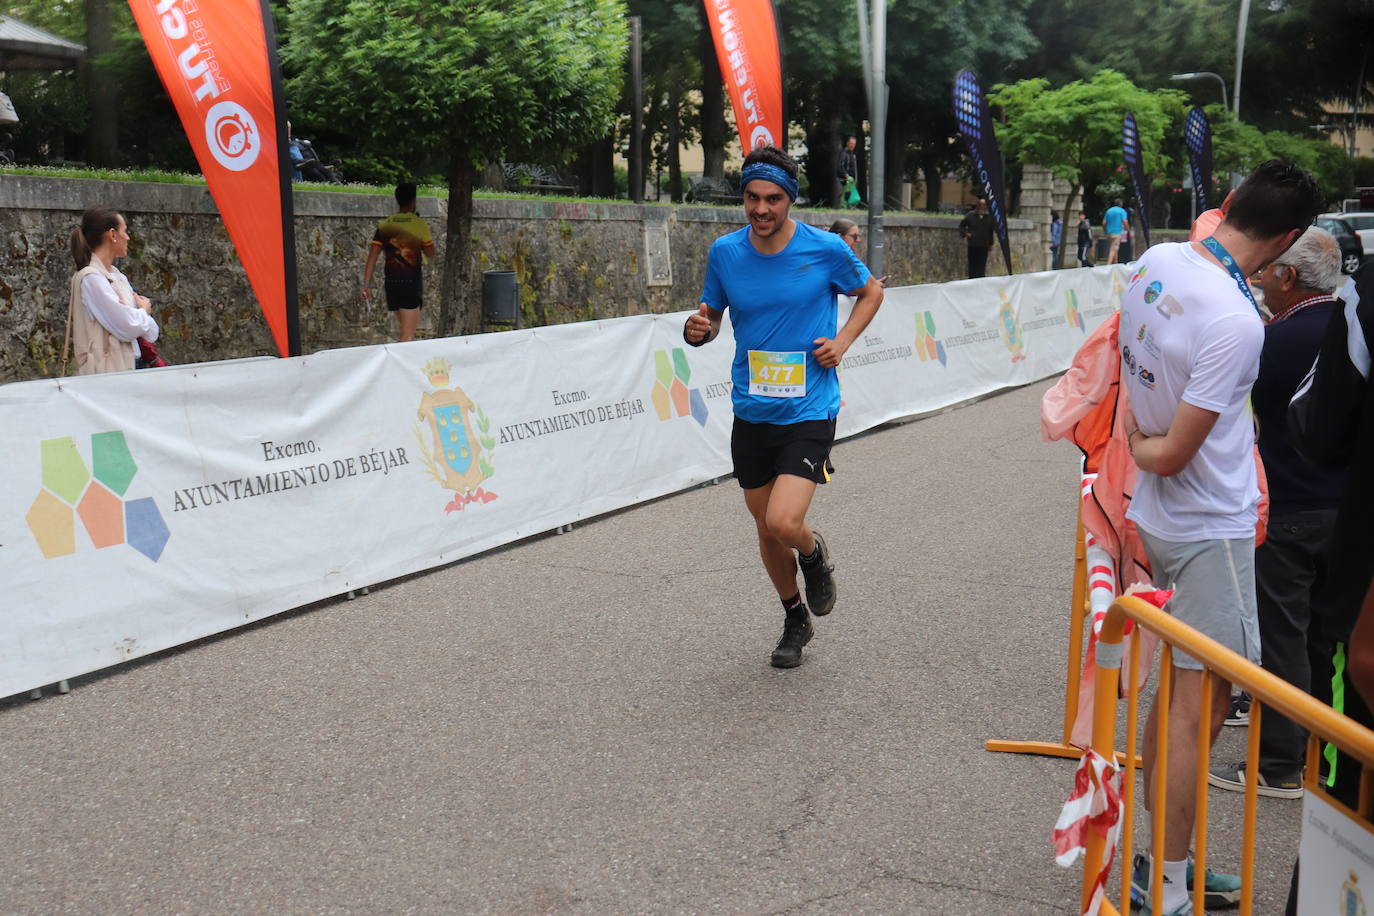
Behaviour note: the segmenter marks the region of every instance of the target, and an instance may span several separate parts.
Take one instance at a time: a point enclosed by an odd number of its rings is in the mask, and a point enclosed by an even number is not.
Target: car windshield
[[[1364,214],[1345,214],[1342,219],[1356,229],[1362,230],[1367,229],[1374,229],[1374,213],[1368,213]]]
[[[1319,218],[1315,221],[1317,226],[1329,232],[1334,236],[1338,238],[1347,238],[1352,237],[1354,233],[1343,221],[1329,218]]]

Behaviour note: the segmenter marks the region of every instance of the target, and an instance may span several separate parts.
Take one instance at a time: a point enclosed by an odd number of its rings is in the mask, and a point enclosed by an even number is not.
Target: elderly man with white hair
[[[1271,503],[1266,542],[1254,551],[1262,666],[1303,690],[1310,691],[1314,657],[1321,668],[1322,637],[1313,624],[1321,609],[1313,610],[1326,576],[1328,547],[1345,484],[1344,472],[1316,469],[1301,458],[1285,437],[1286,415],[1290,400],[1315,360],[1329,322],[1340,305],[1333,294],[1341,277],[1340,248],[1330,233],[1314,226],[1253,278],[1264,294],[1264,304],[1273,316],[1266,326],[1260,368],[1250,398],[1259,429],[1259,448],[1267,476]],[[1303,730],[1275,711],[1266,708],[1262,722],[1258,790],[1261,795],[1284,798],[1301,797],[1306,738]],[[1213,767],[1208,782],[1220,788],[1245,791],[1245,763]]]

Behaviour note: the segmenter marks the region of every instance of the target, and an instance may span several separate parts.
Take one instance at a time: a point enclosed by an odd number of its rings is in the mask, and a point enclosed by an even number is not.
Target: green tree
[[[1147,91],[1136,86],[1116,70],[1103,70],[1087,81],[1074,81],[1053,90],[1045,79],[1023,80],[1013,84],[994,86],[988,97],[990,104],[1001,107],[1007,121],[997,131],[1000,147],[1008,157],[1045,166],[1072,186],[1059,212],[1069,213],[1069,205],[1088,181],[1102,180],[1122,166],[1122,126],[1125,113],[1134,113],[1148,178],[1151,173],[1165,172],[1171,163],[1162,143],[1167,131],[1182,121],[1185,95],[1175,90]]]
[[[1215,168],[1219,175],[1246,174],[1263,161],[1272,158],[1280,158],[1294,163],[1310,171],[1317,180],[1328,201],[1334,204],[1349,193],[1354,186],[1352,165],[1343,149],[1324,140],[1278,130],[1263,131],[1251,124],[1229,118],[1218,104],[1207,108],[1208,118],[1212,121]]]
[[[283,50],[288,96],[296,108],[352,134],[358,146],[408,162],[423,156],[443,156],[449,196],[438,333],[477,330],[480,317],[471,305],[471,261],[469,254],[474,180],[483,164],[511,157],[546,161],[607,133],[621,86],[627,31],[622,0],[525,0],[516,4],[482,0],[292,0],[287,16],[289,38]]]

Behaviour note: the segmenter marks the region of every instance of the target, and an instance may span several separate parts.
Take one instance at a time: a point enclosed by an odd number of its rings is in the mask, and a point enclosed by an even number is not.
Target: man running
[[[798,164],[775,147],[762,147],[748,154],[741,175],[747,226],[716,240],[710,250],[700,309],[685,322],[684,340],[698,347],[718,336],[722,317],[729,308],[736,344],[732,373],[732,402],[735,417],[731,442],[734,471],[756,526],[763,565],[782,602],[786,617],[783,634],[770,660],[779,668],[795,668],[814,633],[809,611],[796,586],[799,559],[810,609],[818,616],[830,613],[836,598],[833,568],[824,539],[807,525],[806,515],[817,485],[827,481],[840,397],[836,366],[876,313],[884,296],[882,287],[839,236],[789,218],[789,211],[798,194]],[[857,297],[850,317],[839,333],[835,292]]]

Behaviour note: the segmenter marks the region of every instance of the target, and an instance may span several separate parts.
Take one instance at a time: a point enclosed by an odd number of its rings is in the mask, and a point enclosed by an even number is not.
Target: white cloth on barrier
[[[684,345],[680,312],[321,353],[292,359],[239,361],[0,386],[0,454],[11,477],[0,496],[0,569],[9,599],[0,619],[0,696],[6,696],[224,631],[303,604],[460,559],[505,543],[680,490],[729,473],[731,335],[727,321],[720,339],[698,350]],[[1126,268],[1117,266],[889,289],[881,312],[842,362],[839,437],[1061,372],[1086,334],[1118,306]]]

